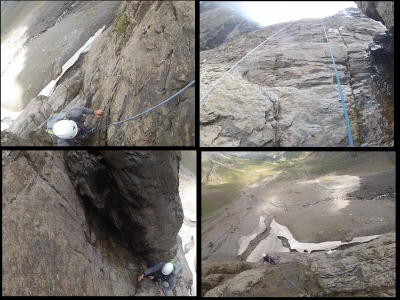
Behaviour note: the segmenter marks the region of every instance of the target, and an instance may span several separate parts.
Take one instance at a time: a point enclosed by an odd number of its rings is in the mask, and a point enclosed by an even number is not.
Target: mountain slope
[[[233,157],[231,162],[206,161],[209,165],[202,168],[208,171],[207,178],[203,177],[202,194],[202,211],[203,229],[202,234],[206,242],[202,245],[203,249],[202,259],[230,260],[237,257],[238,240],[243,236],[248,235],[256,228],[261,216],[268,229],[273,218],[279,223],[286,226],[297,240],[303,243],[317,243],[334,240],[341,240],[348,234],[359,237],[366,235],[380,234],[394,229],[394,203],[396,187],[395,180],[395,152],[311,152],[300,160],[275,163]],[[241,258],[245,259],[261,240],[249,246],[249,252]],[[268,237],[268,231],[260,235],[260,240]],[[206,247],[209,241],[215,245],[211,248]],[[237,159],[248,163],[236,164]]]

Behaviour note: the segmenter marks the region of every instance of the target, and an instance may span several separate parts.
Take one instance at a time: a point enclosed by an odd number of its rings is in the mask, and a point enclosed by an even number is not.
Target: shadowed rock
[[[187,295],[192,283],[192,276],[184,256],[178,232],[182,225],[183,213],[178,191],[179,152],[169,151],[25,151],[2,151],[3,191],[2,203],[3,215],[3,295],[72,295],[76,296],[89,295],[159,295],[155,283],[146,278],[139,285],[136,279],[144,270],[148,261],[168,261],[175,255],[183,265],[176,289],[168,295]]]

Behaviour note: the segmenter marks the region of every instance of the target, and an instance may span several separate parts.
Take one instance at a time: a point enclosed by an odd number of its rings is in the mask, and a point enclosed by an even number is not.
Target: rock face
[[[139,284],[136,279],[144,270],[148,261],[165,261],[176,255],[182,263],[182,273],[172,295],[187,295],[192,283],[192,277],[185,258],[180,239],[177,234],[182,224],[183,216],[178,190],[179,153],[172,151],[155,152],[141,151],[57,151],[2,151],[3,213],[3,295],[159,295],[154,283],[146,278]]]
[[[253,264],[246,262],[240,262],[240,261],[225,263],[227,262],[209,261],[203,261],[201,266],[202,270],[202,288],[201,295],[204,296],[207,291],[214,288],[218,285],[225,280],[245,271],[253,268]],[[220,294],[216,296],[222,296]]]
[[[381,21],[383,25],[385,25],[389,32],[394,33],[394,1],[354,1],[357,5],[360,10],[367,16],[377,21]]]
[[[395,259],[395,233],[387,233],[368,243],[362,244],[329,254],[323,252],[310,254],[304,253],[280,253],[272,256],[277,258],[279,264],[275,266],[258,263],[243,269],[236,268],[238,263],[247,264],[243,262],[218,262],[206,261],[202,263],[202,295],[222,297],[243,296],[249,297],[258,296],[278,296],[295,297],[303,294],[284,278],[281,274],[283,274],[291,280],[305,292],[313,297],[334,296],[370,296],[374,297],[389,296],[395,296]],[[232,272],[221,271],[219,265],[223,265],[225,270],[237,270]]]
[[[344,116],[334,70],[320,19],[303,19],[292,24],[255,51],[230,72],[200,105],[200,145],[205,146],[243,146],[266,147],[280,146],[289,147],[312,146],[348,146],[348,140]],[[373,55],[366,56],[365,50],[375,34],[384,34],[385,28],[380,24],[368,19],[356,9],[348,9],[323,20],[336,63],[345,99],[355,146],[394,146],[393,89],[393,77],[383,64],[374,60]],[[211,50],[200,52],[201,98],[211,88],[218,79],[238,61],[262,42],[289,24],[289,22],[270,26],[234,38]],[[386,76],[384,83],[379,79]]]
[[[194,2],[186,1],[125,1],[119,7],[116,18],[95,41],[84,59],[80,68],[72,68],[66,79],[55,90],[51,96],[40,101],[35,97],[8,130],[18,136],[23,142],[32,130],[37,135],[44,131],[46,119],[55,112],[81,106],[104,110],[104,116],[100,119],[91,115],[86,118],[87,129],[103,126],[130,118],[155,106],[182,89],[195,79],[195,51]],[[194,86],[192,86],[176,98],[153,111],[139,118],[119,125],[97,131],[83,144],[96,146],[169,145],[194,145],[195,129]],[[40,145],[55,145],[56,141],[49,143],[45,141]]]
[[[258,24],[250,21],[238,14],[239,7],[238,3],[230,2],[203,2],[200,3],[200,47],[200,51],[212,49],[227,41],[245,33],[253,31],[262,27]]]

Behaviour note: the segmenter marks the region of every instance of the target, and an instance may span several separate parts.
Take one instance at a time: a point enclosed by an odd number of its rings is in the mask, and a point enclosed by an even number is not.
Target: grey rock
[[[335,83],[335,75],[328,47],[324,38],[320,19],[303,19],[295,22],[251,54],[231,71],[208,96],[200,105],[200,145],[208,147],[215,146],[245,146],[264,147],[279,146],[290,147],[313,146],[348,146],[348,139],[338,87]],[[354,142],[356,146],[392,146],[394,139],[393,122],[393,98],[384,87],[378,89],[371,81],[371,75],[385,74],[385,83],[391,84],[390,71],[378,71],[380,66],[364,55],[366,48],[376,33],[384,33],[385,29],[381,24],[360,16],[359,9],[350,9],[346,15],[339,14],[323,19],[334,55],[344,95]],[[263,41],[290,23],[273,25],[244,34],[227,41],[215,48],[200,53],[200,98],[206,93],[226,71]]]
[[[233,2],[200,2],[201,19],[200,34],[200,51],[212,49],[220,45],[226,41],[235,39],[237,37],[245,33],[261,28],[260,25],[247,19],[240,15],[240,5]]]
[[[245,271],[232,272],[228,270],[238,270],[237,264],[246,262],[227,262],[203,261],[202,270],[202,295],[211,296],[241,296],[245,297],[270,296],[298,296],[298,290],[291,285],[281,274],[285,275],[304,291],[313,297],[336,296],[379,296],[383,293],[395,297],[395,249],[396,245],[395,232],[382,235],[376,239],[366,243],[362,243],[344,250],[340,250],[329,255],[323,252],[309,254],[301,253],[274,253],[279,262],[277,266],[255,264]],[[209,276],[212,274],[224,274],[217,278]]]
[[[394,1],[354,1],[357,5],[360,10],[367,16],[377,21],[380,21],[390,32],[394,32]]]
[[[182,224],[183,213],[178,193],[178,183],[179,153],[167,151],[158,152],[138,151],[101,152],[96,151],[2,151],[3,262],[3,295],[46,295],[50,296],[117,295],[159,295],[154,283],[146,278],[138,285],[137,278],[144,270],[149,260],[166,261],[176,255],[182,264],[182,275],[171,295],[187,295],[192,283],[192,277],[181,246],[181,241],[177,234]]]
[[[194,2],[127,2],[121,7],[115,23],[125,14],[127,19],[126,37],[117,37],[113,27],[108,28],[93,45],[87,56],[83,66],[84,80],[83,85],[86,90],[94,96],[90,99],[89,105],[95,105],[105,110],[107,116],[100,119],[94,118],[88,121],[89,128],[102,126],[131,117],[153,107],[174,94],[183,88],[194,79],[195,69],[194,59],[195,55]],[[132,121],[101,131],[96,131],[88,144],[97,146],[104,145],[124,146],[133,145],[194,145],[195,129],[194,90],[193,86],[175,99],[154,111]],[[145,29],[147,35],[139,35]],[[111,47],[112,41],[116,43],[115,47]]]
[[[66,163],[71,180],[81,196],[101,215],[107,215],[112,224],[123,234],[120,238],[139,253],[144,253],[149,260],[156,261],[163,261],[170,258],[166,256],[159,256],[159,251],[168,252],[176,243],[176,236],[183,221],[183,213],[178,188],[178,173],[180,153],[172,151],[151,152],[143,151],[103,151],[94,157],[83,152],[71,151],[66,159]],[[115,209],[112,205],[117,205],[119,209]],[[159,228],[157,224],[166,224]],[[143,200],[149,198],[149,203]]]

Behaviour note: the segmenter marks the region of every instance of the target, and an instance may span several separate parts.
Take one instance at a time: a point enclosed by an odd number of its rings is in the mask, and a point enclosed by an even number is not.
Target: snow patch
[[[97,31],[71,58],[62,66],[62,72],[59,77],[55,80],[53,80],[38,94],[48,97],[51,95],[55,88],[55,86],[57,82],[62,76],[79,58],[80,54],[89,51],[94,40],[101,34],[105,27],[105,25]]]
[[[380,235],[367,236],[363,237],[354,237],[350,243],[346,242],[336,241],[330,241],[319,243],[301,243],[296,240],[291,233],[289,229],[285,226],[277,223],[274,218],[271,224],[271,230],[269,235],[266,239],[262,240],[249,256],[247,259],[248,262],[258,262],[262,256],[263,253],[285,252],[289,252],[288,248],[283,247],[281,242],[276,236],[282,236],[287,238],[291,248],[295,249],[299,252],[304,252],[306,249],[310,254],[312,250],[329,250],[337,247],[341,245],[345,245],[353,243],[363,242],[367,242],[376,238],[380,236]]]
[[[238,242],[239,244],[239,248],[238,255],[241,255],[247,248],[251,241],[257,237],[260,234],[265,231],[266,227],[266,225],[264,222],[265,218],[261,216],[260,217],[260,218],[258,226],[249,234],[240,238]]]

